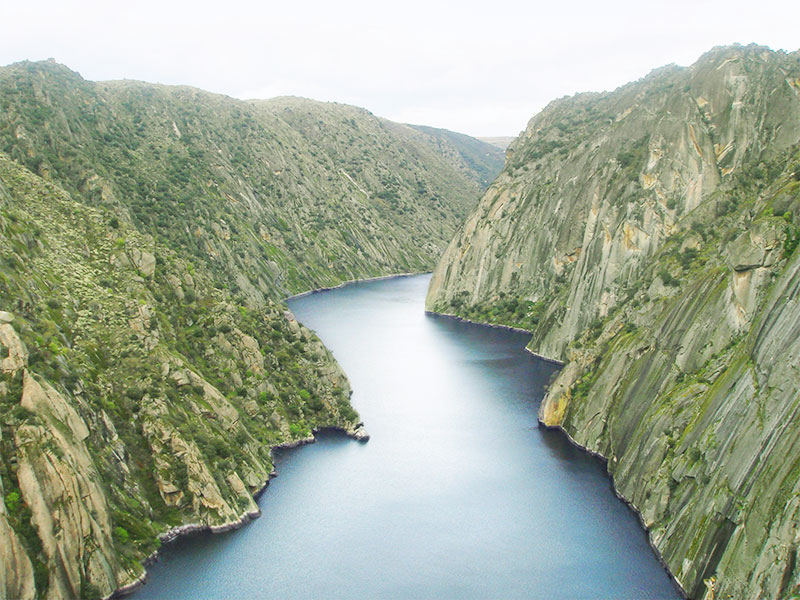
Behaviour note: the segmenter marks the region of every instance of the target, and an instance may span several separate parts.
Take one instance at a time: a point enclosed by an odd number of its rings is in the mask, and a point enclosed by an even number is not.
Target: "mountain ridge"
[[[784,53],[753,45],[714,48],[689,67],[667,66],[612,92],[580,94],[552,101],[508,149],[506,167],[449,245],[432,278],[426,308],[476,320],[521,327],[533,332],[529,348],[566,363],[542,402],[539,418],[543,425],[562,428],[577,444],[605,457],[616,490],[640,512],[652,543],[689,597],[791,597],[800,587],[795,533],[798,456],[794,448],[800,438],[793,416],[800,388],[795,371],[798,314],[796,284],[800,205],[800,52]]]
[[[482,187],[481,176],[460,158],[458,149],[424,133],[380,119],[356,107],[290,100],[250,103],[189,88],[124,81],[95,83],[54,62],[20,63],[0,69],[0,402],[0,596],[11,598],[107,597],[142,580],[143,562],[157,550],[162,536],[189,528],[227,529],[259,513],[253,498],[274,472],[270,447],[307,442],[316,429],[336,428],[363,439],[359,416],[349,403],[350,388],[345,374],[316,336],[297,322],[282,300],[289,294],[353,279],[428,269]]]

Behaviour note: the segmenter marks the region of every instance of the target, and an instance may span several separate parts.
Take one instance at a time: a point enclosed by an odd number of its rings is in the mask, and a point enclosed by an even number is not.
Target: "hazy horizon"
[[[357,0],[348,0],[335,4],[309,2],[302,6],[234,0],[221,10],[214,3],[160,3],[150,0],[122,7],[93,0],[71,4],[45,0],[0,7],[0,64],[52,58],[92,81],[131,79],[171,85],[186,85],[242,99],[268,98],[287,95],[355,105],[394,121],[439,127],[479,137],[516,136],[531,117],[553,99],[580,92],[612,90],[667,64],[689,65],[714,46],[755,43],[790,52],[800,47],[795,25],[800,17],[800,5],[791,1],[769,0],[756,4],[741,1],[659,2],[644,5],[627,0],[598,4],[584,1],[557,5],[518,5],[509,1],[493,3],[490,10],[476,2],[461,3],[456,11],[445,3],[412,1],[397,9]]]

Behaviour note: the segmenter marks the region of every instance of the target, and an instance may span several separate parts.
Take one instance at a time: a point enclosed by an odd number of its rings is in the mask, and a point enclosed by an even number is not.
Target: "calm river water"
[[[527,336],[423,314],[428,275],[355,284],[291,301],[290,306],[300,321],[317,332],[349,375],[354,391],[352,401],[373,438],[365,445],[336,434],[322,435],[317,443],[278,455],[278,475],[258,501],[264,515],[238,531],[222,535],[198,535],[167,546],[136,598],[415,598],[672,599],[680,597],[651,550],[635,516],[614,495],[601,463],[570,446],[563,435],[537,428],[536,414],[542,391],[555,367],[524,352]]]

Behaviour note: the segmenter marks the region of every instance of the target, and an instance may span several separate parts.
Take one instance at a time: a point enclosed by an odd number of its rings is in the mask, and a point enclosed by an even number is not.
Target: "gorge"
[[[263,517],[236,534],[189,539],[165,550],[135,598],[344,598],[357,594],[370,598],[422,597],[503,598],[629,598],[676,599],[680,597],[649,547],[636,517],[613,495],[599,461],[576,450],[560,433],[537,429],[535,418],[544,385],[557,368],[528,354],[524,348],[528,335],[424,315],[423,306],[429,275],[354,284],[288,302],[297,319],[315,331],[347,373],[354,390],[352,399],[373,437],[364,446],[340,436],[322,436],[318,443],[288,452],[277,459],[278,476],[260,499]]]
[[[565,491],[605,485],[598,463],[568,447],[562,432],[585,450],[604,457],[615,489],[640,515],[651,544],[689,598],[790,598],[800,593],[800,52],[776,52],[759,45],[716,47],[690,67],[666,66],[612,92],[585,93],[552,101],[506,150],[442,129],[389,122],[353,106],[282,97],[266,101],[237,100],[189,88],[124,81],[91,83],[54,60],[0,67],[0,598],[103,598],[143,582],[144,565],[166,539],[186,530],[222,531],[240,526],[261,512],[254,498],[274,474],[272,448],[308,442],[316,431],[374,437],[366,447],[334,436],[296,456],[383,456],[402,472],[402,451],[381,455],[382,444],[409,444],[410,458],[443,435],[454,481],[444,468],[426,474],[423,460],[408,461],[433,490],[457,491],[447,500],[462,511],[449,541],[471,525],[492,538],[488,504],[513,503],[514,523],[534,528],[523,516],[535,484],[521,479],[497,483],[504,460],[528,466],[532,476],[546,454]],[[305,322],[315,317],[303,310],[321,296],[290,300],[301,319],[286,306],[288,296],[346,281],[432,270],[424,311],[531,332],[527,337],[424,314],[423,307],[397,291],[397,314],[416,309],[415,342],[367,351],[353,345],[340,357],[348,373],[363,368],[343,356],[359,351],[367,362],[397,352],[397,359],[423,360],[429,391],[440,389],[442,398],[415,405],[393,396],[406,382],[402,369],[367,395],[351,385],[335,357]],[[622,526],[621,547],[597,544],[606,558],[634,547],[648,553],[640,568],[655,575],[643,582],[626,580],[601,557],[570,583],[575,596],[590,597],[591,580],[634,597],[676,597],[631,515],[607,490],[596,503],[605,506],[578,530]],[[469,566],[489,560],[457,546],[420,543],[440,552],[422,566],[404,563],[378,595],[424,593],[398,574],[441,564],[442,589],[479,595],[498,591],[471,579]],[[355,320],[371,314],[357,296],[407,286],[422,294],[425,277],[347,287],[325,297]],[[510,595],[535,595],[541,562],[520,564],[505,550],[494,566],[516,564],[498,579]],[[576,513],[549,512],[547,524],[569,538]],[[552,365],[521,352],[524,342],[530,352],[564,364],[537,405]],[[575,554],[555,547],[567,582]],[[411,414],[358,415],[364,410],[406,408]],[[456,357],[457,371],[437,360],[437,347]],[[477,420],[490,426],[484,455]],[[446,408],[446,427],[436,426],[436,406]],[[384,425],[402,422],[403,442]],[[457,502],[471,495],[486,502],[465,507]],[[522,387],[498,383],[504,370]],[[503,447],[503,428],[517,446]],[[479,363],[488,377],[471,380]],[[457,350],[451,335],[470,340]],[[497,524],[511,540],[513,527]]]
[[[286,295],[355,278],[429,269],[483,186],[499,169],[503,151],[471,138],[433,129],[424,131],[375,117],[363,109],[291,98],[245,102],[190,89],[131,82],[92,83],[53,61],[14,64],[0,70],[0,336],[2,354],[0,454],[0,595],[4,598],[95,598],[138,585],[144,574],[143,562],[156,551],[162,538],[187,529],[236,527],[259,513],[251,495],[264,487],[273,469],[271,447],[308,439],[313,429],[334,427],[361,436],[360,418],[349,402],[349,381],[321,342],[288,313],[282,299]]]

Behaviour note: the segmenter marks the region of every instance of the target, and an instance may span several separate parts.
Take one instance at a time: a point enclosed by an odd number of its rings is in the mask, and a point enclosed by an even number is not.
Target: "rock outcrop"
[[[0,563],[3,567],[0,571],[0,595],[4,598],[31,598],[35,596],[36,590],[34,580],[33,567],[19,536],[9,522],[8,510],[6,506],[7,501],[2,482],[0,480],[0,541]],[[11,506],[16,509],[20,500],[19,494],[15,494],[10,501]],[[0,441],[2,441],[2,431],[0,431]]]
[[[432,279],[427,309],[531,329],[530,349],[566,362],[542,403],[539,418],[544,425],[562,428],[577,444],[606,457],[617,490],[641,513],[653,545],[691,598],[789,598],[800,592],[797,525],[800,490],[799,420],[800,258],[796,252],[800,231],[800,53],[786,54],[752,46],[713,49],[690,68],[667,67],[609,94],[584,94],[556,101],[532,119],[525,133],[512,145],[506,167],[448,248]]]

